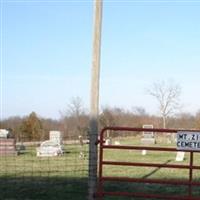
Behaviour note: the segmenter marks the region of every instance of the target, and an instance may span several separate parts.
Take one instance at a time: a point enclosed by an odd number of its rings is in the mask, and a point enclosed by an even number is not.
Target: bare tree
[[[88,124],[88,117],[86,113],[86,109],[85,109],[81,98],[79,97],[72,97],[70,101],[67,106],[67,108],[64,112],[60,112],[61,115],[61,119],[63,127],[64,136],[73,137],[71,136],[76,137],[79,135],[86,135],[87,133],[86,134],[89,125]]]
[[[163,81],[159,82],[155,82],[149,90],[148,88],[148,94],[152,96],[157,100],[159,107],[160,113],[162,117],[163,124],[163,128],[166,128],[166,120],[170,115],[174,114],[175,111],[180,108],[180,100],[179,100],[181,92],[181,87],[177,84],[176,84],[172,81],[168,82]]]
[[[112,126],[116,125],[115,124],[115,121],[112,111],[113,110],[108,107],[104,107],[101,114],[100,113],[99,120],[101,127]],[[110,136],[111,131],[109,130],[107,130],[106,132],[107,134],[108,139],[111,135]]]
[[[78,118],[80,117],[78,116],[85,114],[85,108],[84,110],[82,99],[79,97],[73,97],[68,105],[67,111],[66,114],[70,116],[72,116]]]
[[[145,109],[145,108],[137,106],[136,106],[132,108],[132,112],[136,115],[143,116],[147,116],[148,115]]]

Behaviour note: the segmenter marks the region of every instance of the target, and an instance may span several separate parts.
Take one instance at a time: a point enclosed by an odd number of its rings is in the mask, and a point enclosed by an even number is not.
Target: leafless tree
[[[68,103],[66,114],[70,116],[76,117],[77,118],[81,115],[85,114],[85,111],[82,100],[80,97],[73,97],[70,101],[69,105]]]
[[[88,124],[88,116],[86,113],[86,109],[85,109],[81,98],[79,97],[72,97],[67,107],[67,108],[64,112],[60,112],[61,116],[61,120],[63,125],[64,138],[65,136],[72,137],[70,136],[76,137],[79,135],[87,134]]]
[[[176,84],[172,81],[168,82],[163,81],[159,82],[160,81],[153,83],[153,84],[150,89],[147,90],[148,94],[152,96],[157,100],[159,107],[160,113],[162,117],[163,124],[163,128],[166,128],[166,119],[176,111],[180,108],[180,99],[181,89],[180,85]]]
[[[145,109],[146,108],[136,106],[132,108],[132,111],[135,115],[146,116],[148,115]]]

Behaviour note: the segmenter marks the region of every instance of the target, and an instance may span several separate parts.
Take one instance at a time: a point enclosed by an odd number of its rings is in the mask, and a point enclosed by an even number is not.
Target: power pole
[[[89,137],[90,141],[89,148],[89,167],[88,196],[88,200],[92,200],[96,199],[94,195],[96,191],[97,187],[97,170],[98,150],[97,145],[96,143],[98,139],[98,126],[99,104],[99,87],[100,67],[100,63],[101,41],[101,35],[102,13],[102,0],[94,0],[94,28],[93,43],[93,47],[92,68],[91,89],[90,110],[90,130]]]

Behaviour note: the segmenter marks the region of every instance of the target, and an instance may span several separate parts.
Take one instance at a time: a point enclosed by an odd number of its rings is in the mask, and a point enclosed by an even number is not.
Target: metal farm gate
[[[181,130],[173,129],[158,129],[140,128],[118,127],[106,127],[101,131],[100,135],[100,139],[99,166],[99,172],[98,189],[96,195],[101,199],[107,196],[124,197],[132,197],[150,199],[157,199],[180,200],[200,200],[200,194],[194,194],[193,189],[196,187],[199,192],[200,181],[198,180],[200,179],[194,180],[193,174],[194,170],[200,170],[200,165],[195,163],[195,159],[198,155],[199,151],[185,150],[183,151],[188,153],[188,164],[179,164],[157,163],[135,162],[119,161],[107,160],[104,158],[105,150],[111,150],[115,155],[115,150],[126,151],[140,151],[144,150],[156,152],[173,152],[175,153],[179,151],[176,147],[158,147],[155,145],[127,145],[105,144],[105,136],[106,131],[111,131],[134,132],[135,134],[139,132],[149,132],[151,131],[162,134],[167,134],[176,133]],[[153,168],[177,170],[187,170],[188,175],[184,174],[186,176],[186,179],[172,180],[165,178],[156,178],[158,179],[150,178],[134,178],[126,176],[120,177],[104,175],[104,168],[107,166],[112,166],[113,168],[117,166],[123,166],[124,168],[128,167],[143,168],[153,167]],[[133,191],[122,191],[118,190],[110,191],[106,191],[103,187],[110,182],[115,182],[115,184],[121,183],[149,185],[159,185],[162,187],[185,187],[185,194],[162,194],[158,193],[146,192],[141,189],[139,193],[137,190]],[[189,130],[191,132],[197,132],[193,131]]]

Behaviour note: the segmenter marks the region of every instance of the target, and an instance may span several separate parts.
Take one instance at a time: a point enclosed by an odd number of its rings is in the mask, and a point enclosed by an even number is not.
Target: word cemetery
[[[192,132],[184,131],[180,131],[178,132],[177,133],[177,149],[180,150],[189,150],[200,151],[200,132],[194,132],[190,131]]]

